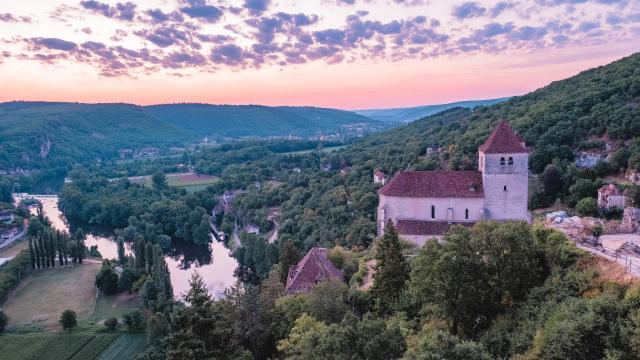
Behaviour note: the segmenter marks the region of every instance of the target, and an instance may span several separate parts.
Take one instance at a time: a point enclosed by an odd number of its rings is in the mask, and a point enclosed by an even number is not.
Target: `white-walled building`
[[[624,209],[626,201],[626,189],[624,193],[614,184],[607,184],[599,188],[598,193],[598,206],[603,209],[609,210],[615,208]]]
[[[378,169],[374,170],[373,181],[376,184],[380,184],[384,185],[386,182],[386,174],[380,170]]]
[[[528,151],[521,137],[514,132],[507,123],[502,121],[479,149],[478,162],[478,171],[407,171],[399,173],[379,190],[379,203],[377,217],[377,230],[379,236],[383,234],[385,223],[391,218],[402,237],[420,246],[433,237],[440,238],[453,224],[470,225],[481,220],[530,220],[530,215],[527,210],[528,192]]]

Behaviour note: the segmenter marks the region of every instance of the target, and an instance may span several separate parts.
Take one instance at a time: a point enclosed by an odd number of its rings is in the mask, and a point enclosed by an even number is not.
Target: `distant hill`
[[[322,134],[339,133],[347,131],[350,124],[365,124],[367,129],[379,129],[382,125],[378,121],[347,111],[334,109],[311,107],[291,107],[287,106],[273,107],[254,105],[219,105],[197,104],[170,104],[144,107],[147,112],[172,125],[202,136],[241,137],[254,137],[285,136],[292,135],[304,137]]]
[[[164,147],[183,144],[197,138],[193,134],[173,126],[151,115],[141,107],[127,104],[92,104],[29,102],[10,102],[0,104],[0,169],[9,169],[20,168],[27,169],[62,166],[89,160],[112,158],[118,156],[118,150],[123,148]]]
[[[640,155],[636,149],[640,148],[640,52],[603,66],[584,71],[577,75],[564,80],[556,81],[544,87],[522,96],[471,111],[463,109],[452,109],[445,112],[423,118],[399,128],[375,134],[353,144],[348,150],[353,163],[372,160],[376,166],[390,172],[416,164],[421,168],[432,168],[439,165],[431,163],[424,157],[427,147],[442,148],[442,158],[446,160],[446,166],[452,169],[474,169],[477,165],[477,149],[501,119],[507,120],[533,150],[530,159],[530,166],[534,172],[541,173],[547,165],[555,161],[572,163],[577,151],[597,145],[604,148],[603,139],[621,149],[617,155],[616,166],[634,168],[640,172]]]
[[[372,119],[387,122],[407,122],[412,121],[450,109],[458,107],[463,108],[473,109],[479,106],[488,106],[508,100],[510,98],[508,97],[496,99],[463,101],[444,104],[429,105],[413,107],[403,108],[377,109],[361,110],[354,111],[354,112]]]
[[[179,104],[149,106],[145,107],[128,104],[91,104],[48,102],[0,102],[0,170],[25,169],[63,168],[75,163],[116,158],[120,149],[138,150],[145,147],[157,147],[161,150],[197,142],[206,136],[213,138],[236,138],[249,137],[260,138],[292,135],[302,137],[318,135],[357,135],[384,128],[382,123],[348,111],[311,107],[272,107],[253,105],[234,106],[229,105]]]

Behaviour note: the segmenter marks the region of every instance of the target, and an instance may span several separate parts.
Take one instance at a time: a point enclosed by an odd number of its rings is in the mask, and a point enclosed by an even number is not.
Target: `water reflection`
[[[235,259],[231,256],[231,252],[221,243],[214,240],[207,246],[200,246],[188,243],[174,242],[171,249],[166,253],[165,260],[169,268],[175,297],[179,298],[189,289],[189,282],[192,272],[196,271],[201,274],[210,293],[217,298],[223,296],[224,290],[234,284],[236,280],[234,272],[238,265]],[[87,248],[96,244],[103,258],[117,258],[117,245],[113,236],[103,229],[83,228],[87,234],[85,242]],[[55,229],[69,231],[70,227],[57,205],[57,198],[36,198],[43,203],[43,210]],[[127,254],[132,252],[131,244],[126,244]],[[73,232],[77,226],[71,226]],[[31,211],[35,213],[35,207]]]

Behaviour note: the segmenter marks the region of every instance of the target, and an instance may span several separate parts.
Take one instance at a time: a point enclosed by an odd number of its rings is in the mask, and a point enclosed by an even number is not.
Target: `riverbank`
[[[200,246],[175,242],[172,247],[165,255],[165,260],[169,268],[173,288],[176,299],[180,299],[181,295],[188,290],[192,272],[196,271],[201,274],[211,295],[218,298],[224,296],[225,289],[232,286],[236,282],[235,271],[238,265],[230,250],[222,243],[214,240],[207,246]],[[43,204],[43,211],[55,229],[62,231],[69,232],[70,228],[64,215],[58,207],[58,197],[50,195],[45,196],[24,194],[18,194],[15,199],[26,198],[32,198],[39,201]],[[117,258],[117,245],[113,237],[89,232],[85,241],[87,247],[96,245],[104,258]],[[131,253],[131,244],[126,244],[128,253]]]

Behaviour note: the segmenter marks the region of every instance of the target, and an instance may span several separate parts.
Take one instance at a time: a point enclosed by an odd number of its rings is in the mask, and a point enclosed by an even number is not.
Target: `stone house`
[[[617,208],[624,209],[626,201],[627,194],[619,189],[615,184],[608,184],[604,185],[598,189],[598,208],[609,210],[613,208]]]
[[[386,177],[387,177],[385,173],[378,169],[377,168],[374,172],[373,177],[373,182],[376,184],[380,184],[385,185],[386,181]]]
[[[478,171],[405,171],[398,174],[379,190],[379,204],[377,214],[377,236],[383,235],[386,222],[391,219],[402,237],[420,246],[430,239],[439,238],[453,225],[460,224],[468,227],[481,220],[495,220],[499,221],[516,220],[530,221],[530,215],[527,209],[528,195],[528,159],[529,153],[522,138],[514,132],[506,122],[502,121],[478,150]]]

